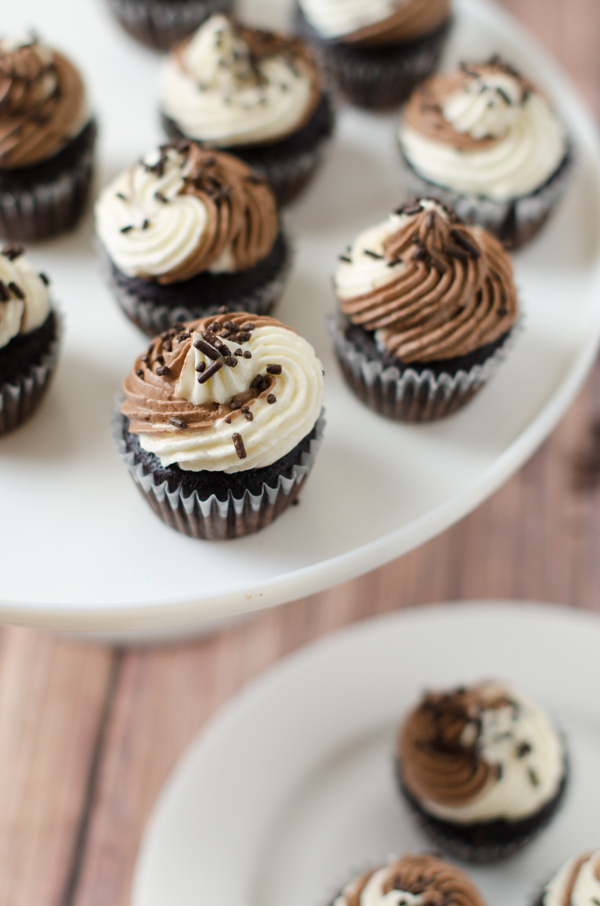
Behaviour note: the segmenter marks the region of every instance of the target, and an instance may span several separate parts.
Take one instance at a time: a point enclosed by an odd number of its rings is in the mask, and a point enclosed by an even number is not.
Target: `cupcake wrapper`
[[[459,217],[466,222],[479,224],[501,240],[506,247],[513,250],[522,247],[539,231],[564,193],[573,171],[574,156],[570,147],[556,172],[537,192],[501,202],[471,193],[461,194],[427,180],[416,172],[404,155],[404,184],[410,196],[435,198],[454,210]]]
[[[240,499],[230,493],[227,500],[221,501],[214,494],[202,501],[196,491],[186,498],[180,488],[170,492],[166,480],[159,484],[151,472],[141,463],[136,464],[134,454],[128,450],[123,435],[123,417],[119,409],[124,397],[120,394],[116,401],[111,420],[113,435],[118,449],[135,483],[154,511],[167,525],[191,537],[209,540],[220,540],[242,537],[260,530],[268,525],[289,506],[294,502],[312,467],[322,442],[325,421],[322,412],[315,426],[316,436],[310,443],[310,452],[301,454],[301,463],[293,466],[291,477],[280,475],[274,488],[264,484],[260,496],[246,491]]]
[[[233,0],[147,0],[109,0],[112,11],[126,30],[134,37],[143,43],[161,50],[168,50],[174,44],[194,31],[208,18],[215,13],[221,12],[228,13],[233,9]]]
[[[26,189],[21,189],[17,192],[0,191],[0,238],[22,241],[40,240],[67,231],[74,227],[85,209],[89,193],[93,172],[93,150],[82,156],[75,167],[69,172],[63,171],[54,178],[47,179]]]
[[[262,165],[253,158],[251,162],[254,169],[263,175],[268,181],[279,207],[290,204],[299,195],[320,165],[323,155],[326,140],[323,140],[311,150],[305,150],[285,160]]]
[[[185,322],[217,313],[219,308],[224,305],[232,312],[246,312],[256,315],[268,315],[283,293],[292,261],[292,254],[288,243],[285,258],[279,270],[269,281],[234,299],[225,297],[217,304],[202,306],[200,299],[198,305],[193,307],[185,305],[169,306],[142,299],[117,282],[106,253],[102,247],[98,247],[105,279],[127,317],[147,335],[152,338],[167,330],[176,322]]]
[[[380,414],[396,420],[410,422],[424,422],[448,416],[464,406],[491,378],[511,347],[519,330],[519,324],[515,325],[506,341],[481,365],[476,365],[468,371],[460,370],[453,374],[442,373],[438,375],[427,369],[419,373],[408,366],[403,372],[397,367],[384,365],[382,361],[371,360],[346,337],[343,325],[334,316],[328,320],[328,327],[338,360],[347,383],[363,402]]]
[[[57,322],[57,335],[50,345],[48,351],[42,355],[39,361],[31,365],[28,370],[13,383],[9,382],[0,386],[0,436],[12,431],[28,419],[37,407],[41,400],[49,384],[57,365],[62,331],[62,324],[59,312],[53,306]]]
[[[296,29],[300,35],[311,42],[320,58],[324,70],[330,82],[353,104],[369,109],[384,109],[399,105],[405,101],[418,83],[427,78],[435,69],[452,24],[451,19],[434,31],[418,40],[401,45],[366,48],[323,40],[305,19],[297,8],[296,15]]]

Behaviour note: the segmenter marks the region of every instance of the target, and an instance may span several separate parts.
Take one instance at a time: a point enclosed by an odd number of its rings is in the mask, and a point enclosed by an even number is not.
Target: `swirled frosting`
[[[557,873],[545,887],[542,898],[542,906],[595,906],[600,900],[600,850],[595,851],[569,860]]]
[[[125,399],[121,410],[130,420],[129,431],[139,435],[140,446],[157,455],[163,467],[176,463],[183,469],[234,472],[270,465],[292,450],[313,429],[321,410],[323,393],[322,366],[309,343],[290,328],[269,317],[255,317],[242,313],[205,318],[181,325],[155,339],[146,353],[136,360],[133,372],[124,381]]]
[[[352,881],[335,900],[333,906],[443,906],[485,906],[485,902],[474,884],[465,872],[448,862],[429,854],[415,856],[406,854],[398,858],[391,858],[386,866],[369,871]]]
[[[79,134],[90,117],[84,88],[80,75],[71,62],[61,54],[40,43],[33,36],[20,39],[0,39],[0,169],[13,169],[32,165],[53,157],[74,137]]]
[[[418,38],[435,29],[448,19],[450,12],[449,0],[299,0],[300,6],[307,20],[323,38],[361,45],[400,43]]]
[[[166,145],[150,153],[137,165],[120,175],[102,191],[96,205],[97,233],[111,259],[123,273],[166,284],[186,280],[205,270],[216,272],[246,270],[265,258],[272,249],[278,230],[278,219],[274,198],[268,185],[242,161],[222,152],[208,151],[191,142],[182,142],[177,145]]]
[[[300,129],[311,116],[321,95],[320,80],[314,61],[308,48],[297,40],[284,38],[274,33],[243,28],[220,13],[209,18],[191,38],[179,44],[165,62],[161,75],[160,94],[162,112],[174,121],[183,134],[216,147],[226,147],[271,142],[280,139]]]
[[[23,249],[19,246],[14,245],[5,247],[0,254],[0,348],[5,347],[16,335],[29,332],[42,325],[48,316],[50,307],[47,278],[35,272],[23,254]]]
[[[558,168],[567,151],[567,138],[560,122],[546,97],[511,67],[497,57],[484,64],[464,64],[458,73],[434,77],[417,88],[408,102],[400,128],[399,137],[403,153],[413,168],[427,180],[460,192],[474,192],[501,202],[531,193],[543,185]]]
[[[565,774],[565,757],[560,737],[543,711],[515,689],[493,682],[485,682],[471,687],[428,694],[409,716],[400,731],[398,756],[404,786],[427,813],[455,824],[469,824],[500,819],[519,820],[533,815],[557,795]]]
[[[428,198],[402,207],[385,222],[359,235],[352,246],[340,259],[335,278],[335,288],[342,310],[353,323],[375,332],[377,340],[388,352],[404,362],[442,360],[464,355],[498,339],[510,329],[518,316],[518,306],[510,259],[497,240],[480,227],[465,225],[438,203]]]

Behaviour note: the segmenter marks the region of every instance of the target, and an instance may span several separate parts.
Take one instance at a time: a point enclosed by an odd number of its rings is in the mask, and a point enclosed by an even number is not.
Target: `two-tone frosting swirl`
[[[23,254],[23,250],[20,246],[12,245],[4,248],[0,254],[0,348],[7,346],[10,341],[19,334],[28,333],[41,326],[47,318],[50,311],[50,304],[48,288],[48,279],[45,275],[35,272]]]
[[[40,43],[31,36],[22,39],[0,40],[0,169],[11,169],[29,166],[53,157],[73,138],[79,134],[90,118],[85,91],[80,75],[71,62],[61,54]]]
[[[427,180],[459,192],[471,192],[502,201],[529,194],[544,184],[558,168],[569,148],[563,127],[546,97],[510,66],[496,57],[484,64],[463,64],[459,72],[434,77],[417,88],[407,104],[399,133],[399,139],[404,155],[412,167]]]
[[[398,757],[403,786],[427,813],[455,824],[469,824],[500,819],[520,820],[536,813],[557,795],[565,775],[565,755],[560,737],[544,712],[522,694],[507,686],[493,682],[485,682],[472,687],[428,694],[409,716],[399,732]]]
[[[450,16],[450,0],[299,0],[299,4],[306,19],[323,38],[360,45],[380,45],[400,43],[416,39],[441,26]]]
[[[571,859],[563,866],[545,887],[541,900],[542,906],[595,906],[600,900],[600,849]]]
[[[138,435],[142,448],[158,456],[163,467],[176,463],[183,469],[234,472],[270,465],[292,450],[313,428],[321,411],[323,392],[322,367],[311,345],[290,328],[269,317],[256,317],[242,313],[213,316],[180,325],[155,339],[146,353],[136,360],[133,371],[124,381],[125,399],[121,410],[129,420],[129,431]]]
[[[298,130],[308,121],[321,96],[320,78],[310,50],[300,42],[268,32],[244,28],[219,13],[207,20],[193,36],[176,47],[165,63],[162,71],[160,89],[161,108],[184,135],[214,146],[223,148],[276,141]]]
[[[267,256],[273,247],[279,228],[275,202],[269,186],[242,161],[222,152],[208,151],[191,142],[182,142],[177,145],[166,145],[147,155],[142,162],[119,176],[103,190],[96,204],[97,233],[110,258],[123,273],[166,284],[186,280],[205,270],[216,272],[247,270]]]
[[[431,854],[417,855],[406,854],[401,857],[390,859],[387,865],[367,872],[351,882],[335,900],[333,906],[485,906],[485,902],[475,885],[464,871],[449,863]]]
[[[376,333],[376,339],[391,354],[404,362],[427,362],[461,356],[496,340],[509,331],[518,316],[518,304],[510,259],[497,240],[481,228],[464,224],[438,203],[429,198],[402,207],[385,222],[359,235],[350,249],[341,257],[335,276],[335,288],[342,310],[353,323]]]

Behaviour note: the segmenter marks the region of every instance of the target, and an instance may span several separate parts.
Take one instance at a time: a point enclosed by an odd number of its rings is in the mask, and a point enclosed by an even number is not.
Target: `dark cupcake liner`
[[[574,158],[573,149],[570,147],[557,170],[546,183],[533,193],[502,202],[471,193],[457,193],[448,188],[429,181],[420,175],[403,154],[405,175],[404,182],[409,195],[435,198],[455,211],[458,216],[467,223],[481,225],[498,238],[506,248],[514,250],[523,246],[539,232],[563,195],[573,172]]]
[[[335,127],[335,112],[330,96],[325,93],[307,123],[294,134],[275,142],[259,145],[235,146],[221,149],[242,159],[267,180],[280,207],[289,203],[297,197],[311,179],[321,162],[326,144],[331,137]],[[163,127],[172,141],[192,137],[184,135],[172,119],[163,114],[161,116]]]
[[[347,337],[348,325],[341,319],[333,317],[328,320],[328,327],[338,361],[348,385],[365,404],[380,414],[398,421],[413,422],[426,422],[445,417],[455,412],[467,404],[492,377],[514,342],[520,326],[516,324],[495,349],[492,343],[489,357],[480,363],[448,373],[422,365],[408,365],[403,368],[370,356]]]
[[[217,12],[230,13],[233,7],[233,0],[109,0],[109,4],[114,14],[126,31],[142,43],[160,50],[168,50],[176,43],[195,31],[207,18]]]
[[[223,305],[233,312],[241,311],[256,315],[269,315],[284,291],[292,259],[290,248],[285,233],[281,232],[269,257],[243,274],[202,274],[181,284],[169,284],[165,286],[156,283],[148,284],[137,278],[128,278],[114,266],[101,245],[99,249],[105,278],[117,301],[127,317],[147,335],[153,337],[169,329],[175,322],[185,322],[217,313]]]
[[[124,418],[119,409],[124,396],[120,395],[114,407],[111,421],[113,434],[118,449],[138,489],[161,520],[171,527],[191,537],[209,540],[222,540],[242,537],[256,532],[271,524],[284,510],[294,503],[313,465],[322,441],[325,422],[322,412],[309,437],[308,450],[299,449],[296,463],[284,474],[274,475],[269,483],[263,483],[260,493],[256,494],[246,488],[240,497],[229,491],[224,500],[213,494],[202,499],[196,490],[187,495],[181,484],[171,489],[167,480],[160,481],[144,463],[139,461],[128,446],[124,436]]]
[[[536,814],[523,820],[512,822],[501,820],[473,824],[468,826],[454,825],[436,818],[424,811],[417,801],[408,791],[402,782],[400,766],[396,760],[396,773],[398,785],[401,793],[423,830],[432,841],[448,854],[460,860],[476,864],[492,863],[509,857],[523,848],[543,831],[552,820],[563,803],[568,783],[569,770],[567,757],[565,759],[565,773],[557,794]]]
[[[93,121],[54,158],[29,167],[0,172],[0,238],[27,242],[51,237],[71,229],[76,225],[84,211],[88,200],[93,173],[94,150],[97,132],[97,124]]]
[[[32,415],[43,397],[57,365],[60,344],[61,322],[59,314],[53,308],[54,322],[54,334],[43,351],[25,367],[22,373],[0,384],[0,437],[18,427]]]
[[[369,109],[385,109],[399,105],[407,99],[418,83],[427,78],[435,69],[452,24],[451,18],[436,29],[414,41],[397,44],[372,47],[363,47],[321,38],[317,31],[308,23],[301,10],[297,6],[295,14],[296,31],[313,46],[329,81],[353,104]]]

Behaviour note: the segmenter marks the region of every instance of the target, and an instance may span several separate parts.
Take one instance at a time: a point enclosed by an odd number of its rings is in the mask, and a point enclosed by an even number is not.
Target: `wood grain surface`
[[[377,571],[323,593],[272,610],[212,638],[171,647],[121,650],[92,646],[16,628],[0,630],[0,906],[127,906],[136,852],[151,806],[167,775],[189,741],[222,704],[247,681],[277,659],[306,642],[346,624],[385,611],[457,598],[527,598],[600,611],[600,366],[596,368],[569,414],[536,456],[492,498],[451,530],[414,552]],[[503,0],[503,5],[519,17],[562,62],[600,117],[600,0]]]

